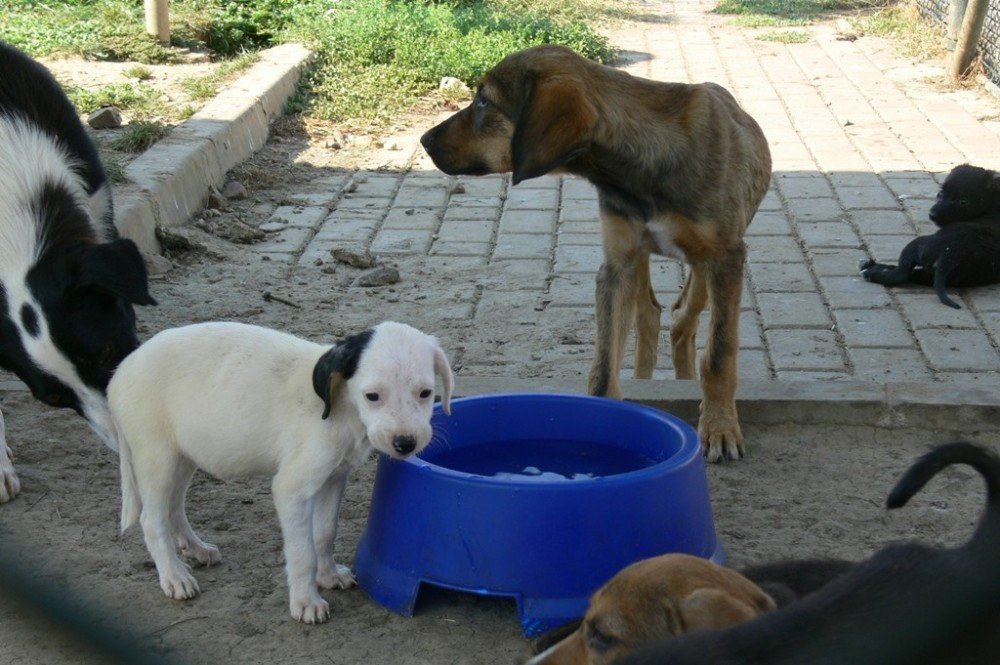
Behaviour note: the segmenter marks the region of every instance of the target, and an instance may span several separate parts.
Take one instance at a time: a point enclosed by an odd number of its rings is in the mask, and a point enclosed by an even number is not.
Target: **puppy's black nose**
[[[413,436],[405,435],[401,435],[393,438],[392,444],[394,449],[401,455],[407,455],[413,452],[416,447],[416,441]]]
[[[420,141],[425,150],[429,152],[432,148],[437,137],[440,132],[441,124],[430,129],[421,136]]]

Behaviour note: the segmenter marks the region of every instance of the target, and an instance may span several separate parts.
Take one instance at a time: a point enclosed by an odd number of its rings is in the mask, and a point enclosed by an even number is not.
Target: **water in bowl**
[[[464,473],[513,480],[577,480],[628,473],[653,465],[657,461],[631,449],[586,441],[532,439],[496,442],[482,445],[464,446],[448,450],[431,448],[419,457],[436,465]]]

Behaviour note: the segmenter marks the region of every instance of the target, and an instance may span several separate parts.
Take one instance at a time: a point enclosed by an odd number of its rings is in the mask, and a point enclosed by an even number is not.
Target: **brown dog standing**
[[[776,609],[775,601],[753,583],[735,571],[697,557],[681,554],[667,554],[642,561],[625,568],[594,594],[585,616],[577,627],[553,644],[549,644],[527,665],[602,665],[613,662],[642,645],[689,632],[725,628]]]
[[[637,332],[635,377],[650,378],[656,362],[661,308],[651,288],[649,257],[651,252],[685,260],[692,267],[673,311],[671,337],[676,377],[695,378],[695,337],[699,314],[711,300],[709,341],[701,364],[703,399],[698,432],[709,461],[742,457],[743,439],[736,412],[738,320],[746,251],[742,235],[768,189],[771,173],[770,153],[762,130],[725,89],[710,82],[696,85],[654,82],[588,61],[567,48],[549,45],[531,48],[509,55],[485,76],[471,105],[427,132],[420,140],[437,167],[449,175],[512,172],[513,184],[555,171],[585,176],[598,189],[605,258],[596,278],[596,355],[588,383],[591,394],[622,397],[619,375],[627,337],[634,322]]]

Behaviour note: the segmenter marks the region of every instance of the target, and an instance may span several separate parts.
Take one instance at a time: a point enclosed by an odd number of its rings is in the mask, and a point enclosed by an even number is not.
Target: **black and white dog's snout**
[[[416,447],[416,440],[414,436],[410,435],[398,435],[393,438],[392,443],[393,449],[401,455],[407,455],[413,452]]]

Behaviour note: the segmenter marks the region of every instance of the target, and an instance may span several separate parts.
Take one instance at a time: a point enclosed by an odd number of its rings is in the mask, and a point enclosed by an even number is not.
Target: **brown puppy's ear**
[[[361,356],[374,334],[374,330],[370,329],[346,338],[335,345],[322,355],[314,367],[312,379],[314,390],[324,403],[323,419],[328,418],[338,394],[345,384],[355,373]]]
[[[588,149],[592,138],[592,132],[597,120],[597,111],[586,95],[581,83],[575,79],[562,76],[542,77],[530,72],[525,79],[526,94],[512,139],[511,147],[512,169],[512,183],[516,185],[524,180],[540,176],[580,155]]]
[[[763,611],[719,589],[711,588],[702,588],[694,591],[676,605],[676,609],[683,627],[683,632],[722,629],[752,619],[763,613]]]

